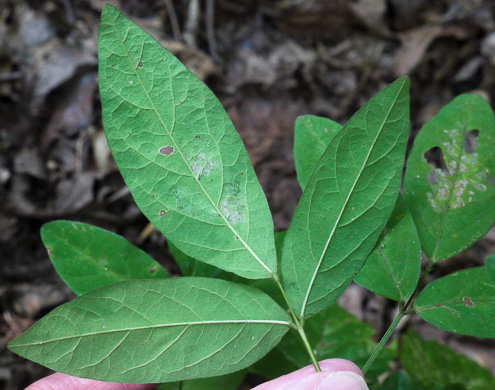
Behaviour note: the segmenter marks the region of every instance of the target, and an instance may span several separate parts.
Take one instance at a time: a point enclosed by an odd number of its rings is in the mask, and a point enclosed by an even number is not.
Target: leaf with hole
[[[143,251],[133,245],[122,237],[106,230],[84,223],[60,220],[44,224],[41,230],[42,239],[56,270],[67,285],[78,295],[83,294],[103,286],[125,280],[140,279],[158,279],[168,277],[168,273],[159,264]]]
[[[435,117],[425,124],[416,138],[408,162],[404,185],[405,197],[416,224],[423,249],[428,257],[434,262],[446,259],[460,252],[474,243],[489,231],[495,222],[495,207],[491,207],[495,202],[495,116],[489,105],[480,95],[466,94],[458,97],[440,111]]]
[[[405,77],[399,79],[380,92],[359,110],[334,138],[319,161],[306,187],[284,241],[281,266],[283,281],[288,297],[296,313],[301,319],[313,315],[331,306],[350,283],[373,248],[389,217],[396,201],[400,183],[409,128],[409,79]]]
[[[400,354],[400,360],[404,369],[414,382],[418,383],[428,389],[434,389],[438,387],[442,389],[460,389],[452,386],[464,386],[466,390],[485,390],[495,388],[495,379],[491,373],[474,361],[469,359],[465,356],[455,352],[450,348],[436,341],[431,340],[427,341],[423,340],[416,331],[410,330],[403,338]]]
[[[486,267],[477,267],[456,272],[436,280],[428,285],[418,296],[414,304],[414,309],[423,319],[440,328],[447,331],[460,334],[480,337],[495,338],[495,286],[488,277]]]
[[[93,291],[55,309],[24,334],[10,342],[9,348],[16,353],[57,371],[81,377],[112,382],[133,383],[152,383],[185,380],[227,374],[247,367],[262,357],[276,345],[290,327],[290,316],[264,293],[252,288],[220,280],[204,278],[172,278],[160,280],[139,280],[122,282]]]
[[[333,358],[341,358],[350,360],[362,367],[377,345],[372,339],[375,332],[369,324],[363,322],[336,304],[324,311],[308,319],[305,324],[305,329],[310,343],[313,347],[318,360]],[[309,357],[301,342],[299,334],[295,330],[291,329],[277,346],[265,357],[253,366],[253,371],[269,379],[273,379],[311,364]],[[372,368],[366,376],[369,383],[377,382],[378,376],[389,370],[390,364],[397,356],[395,343],[382,351]]]
[[[312,115],[304,115],[297,118],[295,123],[294,142],[294,158],[297,175],[298,180],[303,190],[306,186],[313,171],[324,152],[332,140],[342,128],[341,125],[329,119]]]
[[[140,209],[156,227],[182,251],[193,258],[248,278],[266,278],[276,272],[276,256],[274,244],[273,224],[267,202],[241,139],[221,104],[211,91],[176,58],[147,33],[108,4],[102,12],[99,40],[99,74],[104,126],[109,144],[120,171]]]
[[[375,247],[366,260],[364,265],[359,272],[354,281],[371,291],[397,301],[405,302],[414,291],[419,279],[421,264],[421,247],[411,214],[407,209],[403,198],[400,194],[394,209]]]

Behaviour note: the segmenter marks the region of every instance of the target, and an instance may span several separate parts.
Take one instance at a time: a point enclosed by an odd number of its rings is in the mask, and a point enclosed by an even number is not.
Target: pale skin
[[[361,370],[353,363],[347,360],[341,359],[329,359],[319,362],[322,372],[316,373],[313,366],[309,366],[258,386],[252,390],[365,390],[367,389]],[[151,390],[156,388],[156,385],[151,384],[143,385],[107,383],[86,379],[82,379],[59,373],[57,373],[40,380],[27,388],[26,390]]]

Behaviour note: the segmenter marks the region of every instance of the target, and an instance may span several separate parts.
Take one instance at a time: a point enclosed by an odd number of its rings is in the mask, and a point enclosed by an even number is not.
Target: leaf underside
[[[456,353],[450,348],[436,341],[432,340],[425,341],[414,331],[410,330],[403,338],[400,354],[401,363],[407,373],[413,381],[425,387],[425,389],[458,389],[458,387],[447,387],[445,386],[464,385],[466,390],[485,390],[495,388],[495,379],[491,373],[474,361],[461,354]]]
[[[63,280],[75,293],[79,295],[116,282],[135,279],[159,279],[168,277],[168,273],[164,270],[162,266],[141,250],[133,245],[122,237],[106,230],[84,223],[68,221],[53,221],[42,226],[41,233],[42,239],[55,268]]]
[[[405,197],[414,219],[424,252],[434,262],[446,259],[460,252],[480,239],[495,224],[495,145],[495,116],[490,106],[481,96],[473,94],[465,94],[458,97],[445,107],[431,120],[425,124],[416,138],[409,158],[404,184]],[[429,157],[429,152],[438,154]]]
[[[421,317],[432,324],[447,331],[464,335],[491,338],[495,338],[495,286],[491,281],[485,267],[476,267],[451,274],[436,280],[428,285],[419,295],[415,301],[414,308]]]
[[[357,112],[334,138],[319,161],[304,191],[285,240],[281,266],[283,283],[290,301],[297,314],[301,319],[315,314],[331,305],[350,283],[372,249],[391,213],[398,194],[409,128],[409,79],[401,78],[379,93]]]
[[[308,182],[311,175],[319,160],[330,143],[343,126],[329,119],[312,115],[304,115],[297,118],[295,123],[294,138],[294,158],[297,175],[298,180],[302,189],[304,190]]]
[[[99,72],[104,125],[108,142],[120,171],[138,206],[151,222],[182,251],[192,257],[247,278],[266,278],[276,272],[276,258],[273,234],[273,224],[267,202],[241,139],[221,104],[211,91],[176,58],[148,34],[110,5],[106,5],[102,14],[99,39]]]
[[[371,291],[397,301],[405,302],[415,290],[420,275],[421,261],[421,247],[411,214],[407,209],[403,198],[400,194],[394,209],[375,247],[366,260],[354,281]]]
[[[8,346],[13,352],[57,371],[81,377],[111,382],[134,383],[154,383],[194,379],[227,374],[247,367],[262,357],[276,345],[289,328],[290,319],[287,313],[265,294],[253,288],[215,279],[201,278],[175,278],[159,280],[142,280],[122,282],[93,291],[57,308],[21,336],[13,340]]]

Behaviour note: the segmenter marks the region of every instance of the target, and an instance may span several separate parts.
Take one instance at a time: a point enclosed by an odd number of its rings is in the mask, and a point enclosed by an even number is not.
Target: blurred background
[[[411,134],[409,148],[420,127],[458,94],[476,91],[493,104],[495,96],[495,0],[193,0],[0,0],[0,389],[22,389],[49,371],[6,351],[6,343],[32,325],[40,317],[74,296],[55,273],[39,236],[40,225],[55,219],[68,219],[91,223],[118,233],[135,243],[147,224],[125,186],[108,149],[102,127],[97,74],[97,37],[100,11],[106,2],[114,5],[149,32],[178,57],[217,94],[242,137],[269,202],[277,230],[287,229],[301,193],[296,177],[292,153],[294,120],[301,114],[323,115],[344,124],[368,99],[400,75],[412,77]],[[385,331],[396,309],[395,304],[353,284],[340,301],[349,311],[372,324],[380,337]],[[413,317],[404,327],[416,327],[424,337],[439,339],[495,372],[495,341],[449,335]],[[495,253],[495,229],[478,243],[453,259],[436,266],[433,277],[482,263],[488,253]],[[154,232],[139,244],[174,275],[179,273],[161,234]]]

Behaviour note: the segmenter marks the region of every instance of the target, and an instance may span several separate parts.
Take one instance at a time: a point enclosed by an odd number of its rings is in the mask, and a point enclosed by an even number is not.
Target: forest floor
[[[495,2],[488,0],[358,0],[354,1],[238,0],[197,1],[193,0],[114,0],[1,0],[0,5],[0,248],[0,389],[18,390],[47,374],[48,370],[6,351],[5,344],[59,304],[74,297],[56,274],[41,242],[39,231],[42,224],[55,219],[68,219],[91,223],[115,231],[134,243],[147,224],[126,188],[107,147],[102,126],[97,81],[97,39],[99,16],[105,2],[112,3],[148,31],[177,56],[217,94],[242,137],[272,210],[276,231],[288,228],[301,193],[296,177],[292,152],[294,120],[301,114],[321,115],[343,123],[373,95],[400,75],[408,74],[412,79],[411,97],[412,130],[409,146],[422,125],[458,94],[477,90],[493,105],[495,97]],[[371,322],[381,336],[385,330],[395,305],[353,284],[340,303],[360,318]],[[495,372],[495,342],[446,334],[413,317],[405,326],[418,328],[424,337],[442,340]],[[437,277],[459,269],[481,264],[488,253],[495,253],[495,232],[494,228],[479,243],[454,258],[437,266],[432,275]],[[179,273],[161,235],[153,232],[141,246],[173,274]],[[207,12],[205,4],[215,3],[215,14]],[[195,3],[200,6],[196,13],[190,6]]]

